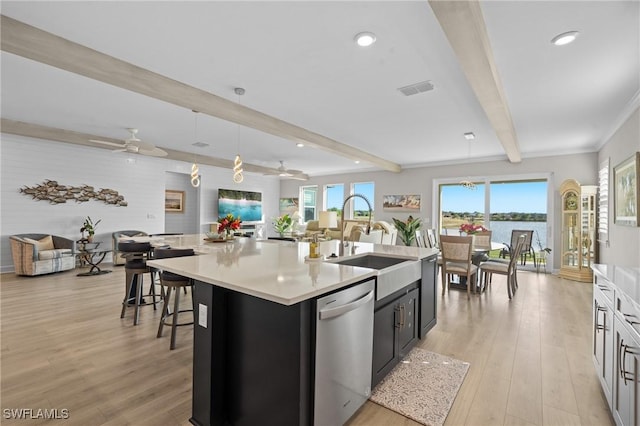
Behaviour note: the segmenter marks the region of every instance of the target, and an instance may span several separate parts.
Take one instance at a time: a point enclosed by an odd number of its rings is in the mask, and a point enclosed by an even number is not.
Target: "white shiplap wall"
[[[164,196],[166,171],[190,174],[190,164],[166,159],[111,152],[107,150],[46,141],[3,134],[0,140],[0,250],[0,272],[13,271],[8,235],[23,233],[49,233],[77,240],[81,235],[79,231],[86,215],[95,220],[102,219],[96,230],[96,239],[111,247],[111,232],[124,229],[139,229],[151,233],[164,233]],[[279,178],[245,174],[245,181],[239,185],[232,183],[232,170],[200,165],[202,180],[199,202],[201,229],[208,228],[203,224],[217,220],[217,188],[236,187],[243,190],[263,192],[263,210],[267,224],[271,217],[277,216],[280,186]],[[129,203],[127,207],[117,207],[93,200],[83,203],[50,204],[44,201],[36,201],[18,192],[20,187],[40,184],[47,179],[55,180],[64,185],[78,186],[84,184],[100,188],[107,188],[119,191]]]

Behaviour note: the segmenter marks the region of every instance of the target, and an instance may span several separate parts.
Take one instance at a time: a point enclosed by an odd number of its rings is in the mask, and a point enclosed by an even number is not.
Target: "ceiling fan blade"
[[[98,140],[90,139],[89,142],[97,143],[112,146],[118,147],[122,147],[125,146],[121,143],[116,143],[108,141]]]
[[[138,153],[144,155],[152,156],[157,157],[164,157],[168,155],[167,152],[159,148],[155,147],[152,148],[154,149],[147,149],[139,148]]]
[[[126,141],[131,145],[137,146],[140,150],[147,150],[151,151],[156,147],[152,143],[146,142],[139,139],[135,140],[130,139]]]
[[[296,175],[303,174],[303,171],[300,170],[288,169],[287,168],[286,173],[287,173],[291,175]]]
[[[121,149],[117,149],[110,151],[113,152],[126,152],[128,151],[127,148],[119,148]]]
[[[291,179],[305,181],[309,179],[309,176],[303,173],[299,173],[301,174],[295,174],[290,176],[289,178]]]

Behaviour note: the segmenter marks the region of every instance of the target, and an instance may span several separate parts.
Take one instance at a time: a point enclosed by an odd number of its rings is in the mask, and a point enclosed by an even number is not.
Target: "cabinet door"
[[[396,330],[399,325],[399,305],[397,300],[382,307],[375,311],[374,318],[373,356],[372,365],[372,388],[395,366],[399,358],[396,340]]]
[[[638,371],[640,356],[639,345],[626,328],[620,319],[616,316],[614,329],[616,344],[616,365],[614,381],[614,397],[613,412],[617,425],[638,425],[640,412],[639,413],[638,392]]]
[[[424,338],[428,331],[436,325],[437,301],[436,293],[437,255],[422,261],[422,278],[420,288],[420,339]]]
[[[610,409],[612,405],[613,377],[615,349],[614,347],[613,324],[613,310],[606,303],[606,299],[600,290],[594,288],[593,336],[593,360]]]
[[[401,298],[399,305],[399,321],[398,336],[399,352],[400,358],[404,357],[415,344],[418,336],[417,323],[417,300],[419,293],[417,287]]]

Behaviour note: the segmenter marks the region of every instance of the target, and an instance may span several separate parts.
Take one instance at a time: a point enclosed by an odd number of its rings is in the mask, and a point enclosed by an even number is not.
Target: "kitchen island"
[[[193,411],[190,421],[195,425],[312,424],[321,422],[314,415],[315,394],[317,345],[316,338],[317,302],[320,297],[371,282],[377,277],[378,271],[367,268],[307,260],[309,245],[305,243],[240,239],[235,242],[208,244],[206,250],[196,250],[206,255],[149,261],[148,265],[195,279],[194,312]],[[393,306],[394,315],[405,324],[407,312],[416,320],[408,335],[422,338],[435,323],[435,260],[437,250],[357,243],[355,249],[348,249],[355,256],[367,253],[403,258],[420,265],[422,275],[414,284],[375,301],[376,313],[379,308]],[[338,240],[320,243],[320,253],[325,256],[338,252]],[[413,309],[393,305],[411,290],[413,296]],[[381,341],[388,340],[388,332],[398,326],[385,323]],[[396,363],[400,356],[395,336],[395,349],[378,351],[392,353]],[[173,242],[171,246],[189,246],[186,239]],[[385,369],[390,364],[385,359]]]

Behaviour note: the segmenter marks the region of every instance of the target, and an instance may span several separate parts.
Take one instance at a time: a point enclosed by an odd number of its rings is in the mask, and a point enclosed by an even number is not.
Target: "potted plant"
[[[80,231],[82,234],[82,238],[85,239],[85,234],[83,233],[87,232],[88,236],[86,238],[87,241],[91,243],[93,239],[95,233],[95,229],[97,226],[101,221],[101,219],[98,220],[94,223],[92,219],[88,216],[87,216],[82,227],[81,227]]]
[[[282,215],[282,216],[275,218],[272,224],[277,233],[282,237],[284,233],[292,227],[293,221],[292,217],[287,214]]]
[[[226,239],[232,239],[233,237],[232,232],[236,230],[240,229],[240,225],[242,221],[240,217],[235,217],[230,213],[225,216],[218,219],[218,233],[223,234],[221,233],[226,233]]]
[[[536,270],[539,272],[540,266],[544,266],[545,272],[546,274],[546,262],[547,256],[551,253],[552,249],[548,247],[543,247],[537,231],[536,229],[535,234],[536,242],[539,249],[537,255]]]
[[[406,246],[411,246],[415,237],[416,230],[420,229],[421,223],[421,218],[415,219],[410,215],[406,221],[404,221],[394,218],[393,219],[395,225],[398,230],[398,235],[402,241]]]

